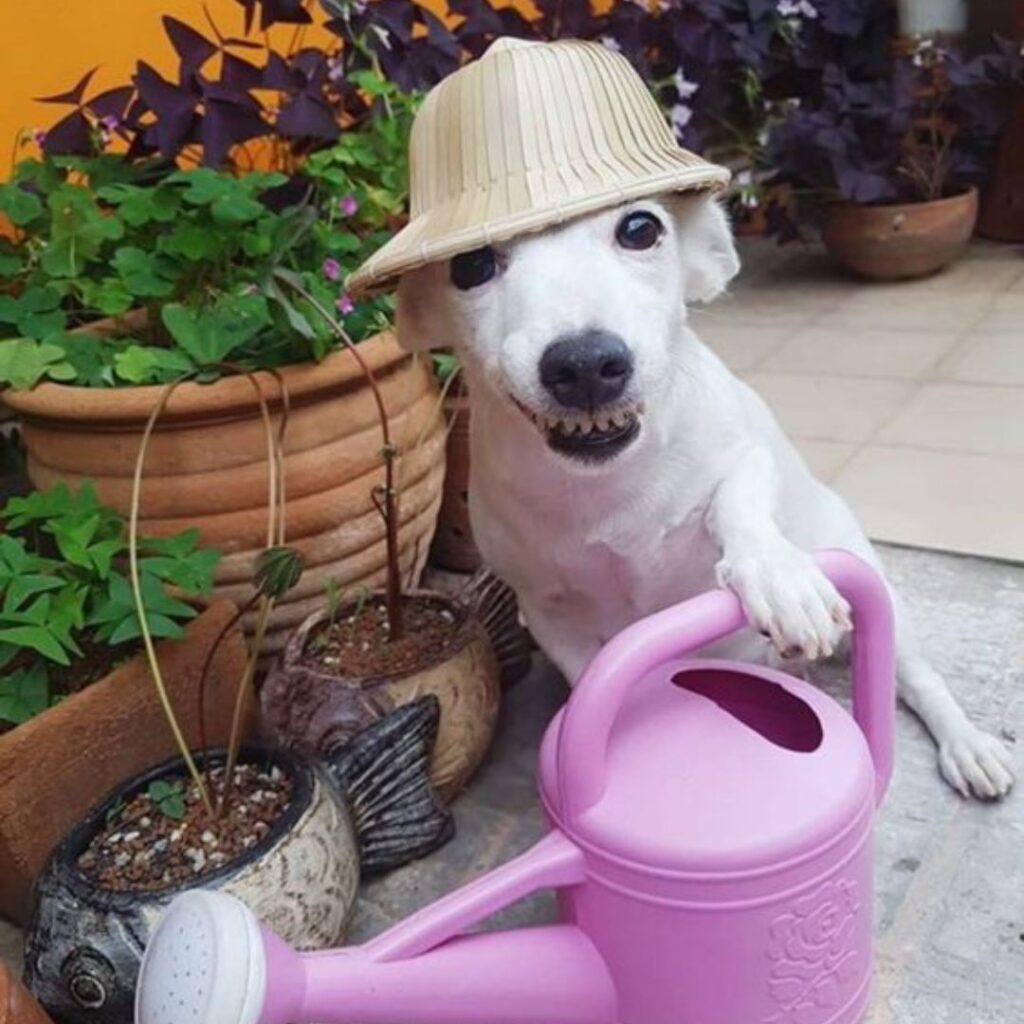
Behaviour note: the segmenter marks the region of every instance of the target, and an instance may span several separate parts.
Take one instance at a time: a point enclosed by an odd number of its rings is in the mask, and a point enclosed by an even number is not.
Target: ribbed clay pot
[[[966,247],[973,232],[978,213],[978,193],[972,186],[963,193],[927,202],[885,205],[833,204],[826,208],[822,234],[827,249],[845,267],[858,275],[875,280],[894,280],[924,277],[936,272],[955,260]]]
[[[470,462],[470,412],[469,397],[464,393],[456,393],[445,400],[446,417],[449,423],[449,431],[446,448],[446,467],[442,500],[431,552],[432,565],[454,572],[474,573],[481,567],[482,559],[474,539],[470,519],[468,498]]]
[[[97,681],[0,737],[0,914],[22,924],[28,915],[32,886],[50,854],[68,830],[117,784],[169,757],[176,748],[154,688],[147,662],[140,654]],[[188,742],[198,742],[198,686],[209,650],[237,612],[229,602],[217,602],[186,626],[185,638],[160,642],[157,651],[169,694]],[[205,719],[209,743],[226,743],[229,737],[236,692],[245,664],[245,643],[237,627],[224,636],[212,661],[205,692]]]
[[[285,444],[288,544],[301,552],[307,568],[298,586],[274,609],[265,652],[278,651],[291,628],[324,602],[324,586],[331,579],[344,590],[378,585],[383,579],[385,562],[384,526],[373,504],[373,489],[384,480],[381,429],[373,393],[352,353],[341,348],[318,364],[304,363],[281,368],[291,405]],[[243,605],[250,597],[253,562],[267,539],[267,466],[264,427],[251,382],[237,375],[206,384],[189,382],[178,387],[164,412],[148,448],[142,496],[142,533],[161,537],[196,526],[204,542],[225,554],[217,573],[217,592]],[[22,418],[30,479],[40,489],[62,480],[74,486],[91,479],[103,501],[125,514],[129,511],[134,465],[144,426],[163,390],[158,386],[106,389],[74,387],[48,382],[26,392],[8,392],[4,397]],[[429,361],[403,353],[391,332],[360,342],[359,350],[381,387],[395,445],[400,449],[400,548],[405,579],[418,579],[433,533],[443,484],[445,431]],[[280,407],[279,385],[271,374],[259,374],[263,391],[276,415]]]
[[[486,629],[472,609],[440,593],[421,591],[406,595],[406,599],[426,599],[440,602],[457,618],[458,630],[444,662],[426,664],[403,675],[358,678],[331,671],[305,652],[311,633],[329,618],[326,610],[312,614],[294,631],[260,692],[263,726],[278,743],[317,758],[396,709],[424,695],[433,694],[440,702],[440,723],[431,766],[432,781],[444,799],[450,801],[463,790],[481,762],[491,742],[499,708],[500,694],[499,670]]]
[[[100,887],[81,873],[76,863],[104,823],[116,800],[129,801],[156,780],[183,772],[178,758],[127,782],[75,827],[56,849],[37,885],[35,911],[25,939],[25,983],[58,1024],[108,1024],[131,1021],[138,966],[148,937],[169,901],[186,887],[176,886],[157,891],[117,892]],[[298,948],[311,949],[334,945],[343,937],[355,900],[359,876],[358,844],[345,807],[322,770],[307,760],[285,752],[247,751],[244,758],[277,765],[293,780],[292,801],[262,840],[241,856],[201,879],[201,888],[226,892],[242,900],[283,939]]]

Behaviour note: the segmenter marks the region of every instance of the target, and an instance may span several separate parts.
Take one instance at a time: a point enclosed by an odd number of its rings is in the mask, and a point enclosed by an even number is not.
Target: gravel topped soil
[[[311,662],[341,676],[353,678],[398,677],[446,660],[453,652],[463,622],[446,601],[434,597],[414,596],[403,597],[404,635],[400,641],[391,642],[385,604],[382,598],[372,597],[362,605],[343,610],[333,622],[327,620],[311,632],[305,648],[305,657]]]
[[[293,783],[277,766],[269,768],[244,763],[233,770],[234,783],[221,818],[212,821],[203,805],[195,785],[183,775],[162,780],[111,811],[105,825],[77,861],[80,872],[94,884],[112,891],[150,891],[196,882],[246,852],[264,838],[290,803]],[[219,792],[225,779],[223,767],[209,771],[213,792]]]

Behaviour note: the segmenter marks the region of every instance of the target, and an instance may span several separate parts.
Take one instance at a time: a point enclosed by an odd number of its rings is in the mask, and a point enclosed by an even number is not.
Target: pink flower
[[[45,142],[47,133],[42,128],[34,128],[31,133],[31,137],[33,141],[37,146],[42,147]]]
[[[355,308],[355,304],[348,294],[343,294],[336,302],[336,309],[344,316],[351,314]]]
[[[100,123],[102,127],[109,131],[114,131],[120,126],[120,119],[114,115],[107,115],[100,119]]]
[[[349,217],[353,216],[358,211],[359,207],[358,202],[354,196],[349,195],[342,198],[337,202],[340,210],[344,216]]]
[[[341,265],[335,259],[328,257],[323,261],[322,269],[324,276],[330,281],[336,281],[340,279],[342,271]]]

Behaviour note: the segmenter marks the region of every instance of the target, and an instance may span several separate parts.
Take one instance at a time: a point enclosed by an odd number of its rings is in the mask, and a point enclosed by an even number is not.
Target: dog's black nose
[[[544,387],[564,406],[581,409],[592,410],[617,399],[622,395],[633,372],[632,354],[622,339],[615,335],[601,330],[589,330],[553,342],[544,352],[540,362],[540,379]]]

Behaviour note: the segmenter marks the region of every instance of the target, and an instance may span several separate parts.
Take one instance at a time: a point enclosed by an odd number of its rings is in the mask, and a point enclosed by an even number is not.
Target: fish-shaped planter
[[[117,892],[99,887],[80,872],[78,861],[118,800],[127,801],[159,779],[183,772],[179,758],[129,780],[88,815],[56,848],[36,885],[33,915],[25,941],[25,983],[57,1024],[126,1024],[132,1019],[135,984],[141,958],[152,929],[167,904],[187,887],[221,891],[237,896],[287,940],[306,950],[329,946],[343,939],[353,910],[360,875],[387,870],[427,854],[454,835],[454,821],[430,781],[429,768],[441,710],[435,696],[425,696],[398,709],[326,755],[320,764],[289,751],[249,749],[242,758],[281,768],[293,783],[291,802],[267,835],[244,854],[192,885],[155,891]],[[215,766],[222,753],[209,757]]]

